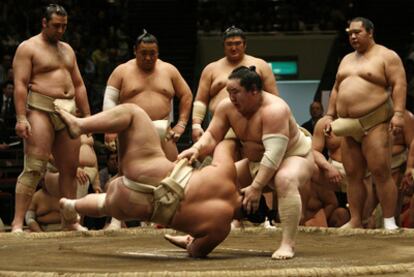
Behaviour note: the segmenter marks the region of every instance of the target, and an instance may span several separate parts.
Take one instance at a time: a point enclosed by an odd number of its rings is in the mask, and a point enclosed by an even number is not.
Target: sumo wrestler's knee
[[[19,176],[17,180],[16,189],[16,194],[23,194],[31,196],[33,195],[39,182],[43,177],[45,173],[47,166],[47,159],[43,160],[29,155],[25,155],[24,160],[24,167],[22,172]]]

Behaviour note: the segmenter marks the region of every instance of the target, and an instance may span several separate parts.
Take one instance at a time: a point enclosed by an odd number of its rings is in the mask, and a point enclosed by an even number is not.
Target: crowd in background
[[[228,1],[212,1],[200,0],[198,7],[198,24],[197,28],[200,33],[220,32],[229,26],[235,25],[248,32],[275,32],[298,31],[325,31],[340,30],[345,28],[347,19],[353,16],[355,5],[353,0],[339,0],[334,1],[320,0],[297,0],[289,1],[285,0],[263,1],[238,1],[234,0]]]

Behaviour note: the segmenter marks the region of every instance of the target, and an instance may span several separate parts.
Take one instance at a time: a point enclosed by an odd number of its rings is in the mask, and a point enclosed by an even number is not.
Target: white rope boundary
[[[123,277],[148,276],[236,276],[293,276],[352,276],[382,274],[390,274],[414,272],[414,262],[412,263],[401,263],[386,265],[364,266],[351,266],[330,268],[322,267],[275,269],[245,270],[241,271],[237,270],[186,271],[168,271],[134,272],[104,273],[87,273],[39,272],[17,271],[0,271],[0,276],[10,276],[14,277],[31,276],[43,276],[47,277],[56,276],[104,277],[119,276]],[[58,238],[92,237],[109,236],[118,237],[116,236],[147,234],[156,235],[160,235],[168,233],[178,233],[174,230],[170,229],[155,229],[152,227],[139,227],[116,230],[104,230],[76,232],[75,231],[65,232],[29,233],[25,232],[19,233],[0,233],[0,239],[15,238],[35,239]],[[414,229],[400,229],[396,230],[372,229],[351,229],[308,227],[299,226],[299,231],[305,233],[332,234],[343,236],[365,235],[384,236],[392,236],[404,238],[410,237],[414,238]],[[243,229],[236,229],[231,231],[232,234],[267,233],[281,233],[281,227],[269,229],[258,227],[248,227]]]

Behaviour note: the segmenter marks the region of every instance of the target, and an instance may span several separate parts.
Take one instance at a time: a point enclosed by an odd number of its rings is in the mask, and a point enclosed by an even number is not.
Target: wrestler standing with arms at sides
[[[23,171],[18,178],[16,186],[15,212],[12,227],[13,232],[22,231],[24,218],[38,183],[45,173],[47,161],[51,152],[55,158],[56,166],[60,173],[59,182],[61,195],[70,198],[76,198],[76,173],[78,165],[80,141],[70,139],[63,123],[54,111],[54,104],[60,105],[69,111],[74,113],[77,106],[82,116],[89,116],[90,112],[86,90],[77,63],[74,51],[67,43],[60,41],[67,27],[68,17],[66,10],[61,5],[51,4],[45,8],[44,16],[42,20],[42,29],[40,33],[21,43],[17,48],[13,63],[15,88],[14,97],[17,121],[15,129],[18,136],[24,139],[24,148],[25,154]],[[62,226],[66,229],[82,229],[78,223]]]
[[[404,68],[401,60],[395,52],[374,42],[374,25],[369,19],[358,17],[351,20],[348,30],[349,41],[355,51],[345,56],[339,66],[329,103],[327,114],[330,118],[327,122],[327,131],[344,137],[342,145],[342,160],[349,180],[348,197],[351,219],[344,227],[355,228],[361,228],[363,209],[366,197],[366,191],[363,185],[363,180],[367,169],[372,173],[381,206],[383,210],[385,229],[397,229],[394,216],[397,199],[397,189],[391,175],[391,153],[392,143],[391,132],[396,133],[402,132],[404,125],[404,117],[406,94],[406,82]],[[332,121],[337,115],[338,119]]]
[[[247,44],[245,35],[241,29],[231,26],[223,33],[223,44],[225,56],[222,58],[207,65],[204,69],[201,76],[197,92],[193,106],[192,123],[192,136],[193,142],[196,142],[204,132],[201,125],[203,121],[208,108],[212,116],[213,115],[219,102],[229,96],[226,90],[227,78],[234,69],[240,66],[250,66],[254,65],[263,82],[263,89],[268,92],[275,95],[279,95],[274,75],[269,65],[264,60],[245,54]]]
[[[104,98],[104,104],[103,111],[123,103],[132,103],[137,105],[143,109],[150,117],[154,121],[164,120],[167,128],[169,125],[169,118],[171,110],[171,102],[175,96],[179,98],[179,119],[177,123],[173,128],[168,130],[164,128],[165,135],[167,140],[162,139],[162,146],[167,157],[170,161],[174,161],[178,154],[176,143],[185,130],[191,108],[192,98],[192,94],[188,85],[175,66],[159,59],[159,47],[157,38],[144,30],[144,33],[137,38],[134,48],[136,57],[118,66],[112,73],[108,80]],[[113,134],[106,134],[105,142],[110,144],[117,137]]]

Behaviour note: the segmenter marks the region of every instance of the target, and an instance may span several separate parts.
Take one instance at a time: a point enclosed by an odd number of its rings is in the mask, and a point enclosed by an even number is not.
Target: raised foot
[[[87,231],[88,229],[80,224],[79,223],[79,216],[75,209],[75,204],[76,200],[69,199],[65,198],[61,198],[59,202],[61,215],[62,219],[62,230],[77,231]]]
[[[164,237],[165,239],[174,245],[181,248],[186,249],[187,249],[187,246],[191,243],[193,239],[190,235],[178,236],[174,236],[167,234],[165,234]]]
[[[294,249],[294,248],[288,245],[281,245],[278,250],[275,251],[272,255],[272,259],[279,260],[284,260],[293,258],[295,254]]]
[[[69,135],[72,139],[78,138],[81,134],[81,131],[79,126],[76,121],[77,118],[68,112],[56,105],[55,104],[55,109],[56,111],[60,116],[62,120],[65,124],[67,128]]]

